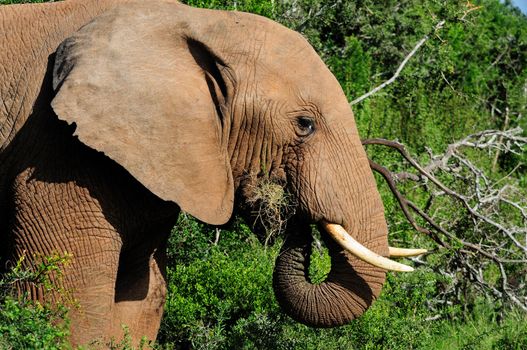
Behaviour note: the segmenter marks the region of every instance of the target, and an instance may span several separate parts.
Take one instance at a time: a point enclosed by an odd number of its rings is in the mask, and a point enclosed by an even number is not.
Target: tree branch
[[[390,148],[398,152],[409,169],[397,174],[370,160],[371,169],[382,175],[409,223],[419,232],[424,233],[443,249],[453,249],[454,253],[450,259],[450,272],[444,271],[440,267],[438,272],[450,276],[463,275],[474,284],[466,283],[458,278],[451,278],[456,289],[467,290],[472,285],[485,294],[497,298],[504,298],[521,309],[527,311],[527,221],[527,203],[523,200],[525,193],[517,184],[511,175],[520,165],[504,177],[494,182],[479,166],[465,155],[464,150],[469,148],[486,152],[488,157],[492,157],[497,149],[502,153],[520,154],[527,143],[527,139],[520,128],[505,130],[487,130],[470,135],[447,146],[444,154],[434,155],[430,150],[428,164],[423,164],[411,156],[404,145],[396,141],[381,139],[367,139],[362,141],[364,146],[379,145]],[[429,197],[423,209],[401,193],[399,186],[406,182],[414,183],[413,188],[422,188]],[[499,276],[499,284],[488,272],[492,264]],[[427,227],[419,226],[416,217],[421,219]]]
[[[378,86],[361,96],[350,102],[351,107],[352,106],[360,102],[381,90],[395,81],[398,77],[405,66],[408,62],[415,54],[419,49],[429,38],[429,33],[420,40],[417,43],[410,52],[403,60],[392,77]],[[438,30],[442,28],[446,21],[443,20],[436,24],[436,25],[433,29],[434,34]]]

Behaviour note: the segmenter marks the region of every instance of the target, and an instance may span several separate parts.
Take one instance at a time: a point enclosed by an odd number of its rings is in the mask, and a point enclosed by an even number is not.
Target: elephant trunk
[[[309,147],[301,154],[302,164],[301,172],[290,171],[290,184],[293,193],[298,193],[297,216],[288,225],[284,244],[275,264],[273,283],[276,297],[283,310],[297,321],[316,327],[333,327],[348,323],[366,311],[379,295],[388,270],[401,271],[412,271],[411,267],[389,260],[386,256],[407,256],[419,253],[423,250],[391,250],[388,246],[388,229],[381,198],[365,152],[361,144],[352,116],[348,114],[349,118],[336,130],[329,131],[320,126],[319,135],[331,135],[319,148]],[[331,269],[323,283],[313,284],[309,277],[310,256],[312,240],[309,222],[317,222],[331,258]],[[342,108],[344,116],[349,107],[347,102]],[[311,142],[316,142],[316,134]]]
[[[313,284],[309,277],[309,269],[312,241],[310,225],[292,226],[276,262],[273,279],[273,285],[277,299],[283,310],[296,320],[314,327],[332,327],[346,324],[363,313],[373,302],[379,294],[385,279],[385,270],[365,262],[342,248],[321,229],[322,237],[328,248],[331,261],[331,269],[325,281],[319,284]],[[386,237],[382,235],[372,241],[363,243],[370,249],[386,254]]]

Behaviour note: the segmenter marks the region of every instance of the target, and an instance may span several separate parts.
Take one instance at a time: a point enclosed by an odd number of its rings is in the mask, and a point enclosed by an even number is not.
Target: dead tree
[[[481,159],[491,160],[498,151],[501,155],[520,154],[527,143],[527,138],[520,127],[503,131],[488,130],[469,135],[461,140],[448,145],[444,153],[435,156],[429,149],[424,160],[416,160],[400,142],[381,139],[363,139],[364,146],[376,145],[395,150],[401,156],[406,170],[396,173],[370,159],[370,164],[373,170],[382,176],[396,199],[405,217],[417,231],[429,237],[435,242],[436,250],[447,252],[445,264],[433,268],[451,281],[442,293],[443,302],[454,302],[474,293],[499,300],[502,307],[514,305],[527,312],[527,207],[526,190],[521,187],[515,174],[522,165],[518,163],[510,172],[497,179],[490,176],[481,164]],[[475,156],[480,152],[487,152],[486,158]],[[419,204],[411,198],[419,194]],[[422,260],[416,260],[417,263],[428,264]]]

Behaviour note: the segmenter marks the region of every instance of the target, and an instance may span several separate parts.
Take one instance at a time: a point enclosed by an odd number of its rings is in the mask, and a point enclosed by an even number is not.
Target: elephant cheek
[[[276,297],[283,310],[294,319],[307,325],[318,327],[333,327],[343,325],[360,316],[372,304],[379,294],[385,281],[385,270],[373,266],[360,260],[343,250],[335,243],[323,235],[331,258],[331,270],[325,281],[318,284],[312,284],[309,278],[309,269],[312,241],[309,225],[296,232],[288,235],[276,262],[273,278],[273,285]],[[371,242],[373,246],[377,242]]]

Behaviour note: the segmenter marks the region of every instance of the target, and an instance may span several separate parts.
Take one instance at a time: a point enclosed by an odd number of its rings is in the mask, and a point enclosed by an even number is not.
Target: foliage
[[[241,230],[239,221],[229,230],[222,230],[215,244],[212,238],[216,231],[210,231],[209,242],[202,241],[195,246],[189,246],[182,260],[170,260],[167,276],[169,288],[169,297],[166,304],[160,339],[164,342],[179,343],[183,339],[191,343],[204,341],[221,333],[223,328],[234,319],[247,317],[253,310],[263,311],[275,305],[270,283],[273,259],[268,259],[269,254],[276,254],[276,249],[269,251],[263,249],[253,235],[246,235],[247,228]],[[173,247],[178,246],[183,242],[193,242],[196,235],[207,237],[195,220],[183,217],[171,236],[169,245]]]
[[[43,303],[29,300],[26,295],[16,296],[16,290],[22,286],[50,291],[53,285],[57,285],[62,267],[71,258],[67,255],[56,255],[40,259],[40,263],[32,269],[24,268],[24,255],[13,268],[0,279],[0,349],[61,349],[65,347],[68,334],[67,309],[66,305],[72,306],[71,301],[67,298],[67,294],[64,290],[57,294],[60,298],[54,303]]]
[[[148,341],[146,337],[141,338],[139,344],[134,344],[132,337],[130,334],[129,329],[126,325],[121,325],[123,332],[123,337],[119,340],[113,338],[108,341],[104,343],[96,342],[90,344],[88,349],[97,348],[106,348],[110,350],[142,350],[153,349],[152,341]],[[80,346],[79,350],[83,350],[85,348]]]
[[[169,296],[158,341],[162,349],[278,349],[455,349],[460,348],[497,349],[503,346],[513,349],[526,347],[527,315],[516,312],[508,313],[502,320],[490,300],[478,299],[469,311],[461,304],[446,303],[442,308],[434,308],[434,314],[430,311],[437,294],[449,286],[449,278],[433,272],[434,266],[442,264],[443,258],[436,255],[428,267],[418,269],[415,273],[402,275],[390,274],[379,299],[363,316],[347,326],[331,329],[315,329],[296,323],[281,312],[272,293],[272,267],[279,250],[280,242],[271,247],[262,247],[255,238],[236,227],[221,230],[220,238],[215,240],[215,230],[200,232],[202,225],[190,218],[180,220],[171,237],[171,244],[195,239],[198,234],[205,237],[201,243],[186,252],[187,259],[183,262],[171,261],[168,273]],[[327,269],[326,257],[314,246],[312,273],[323,274]]]

